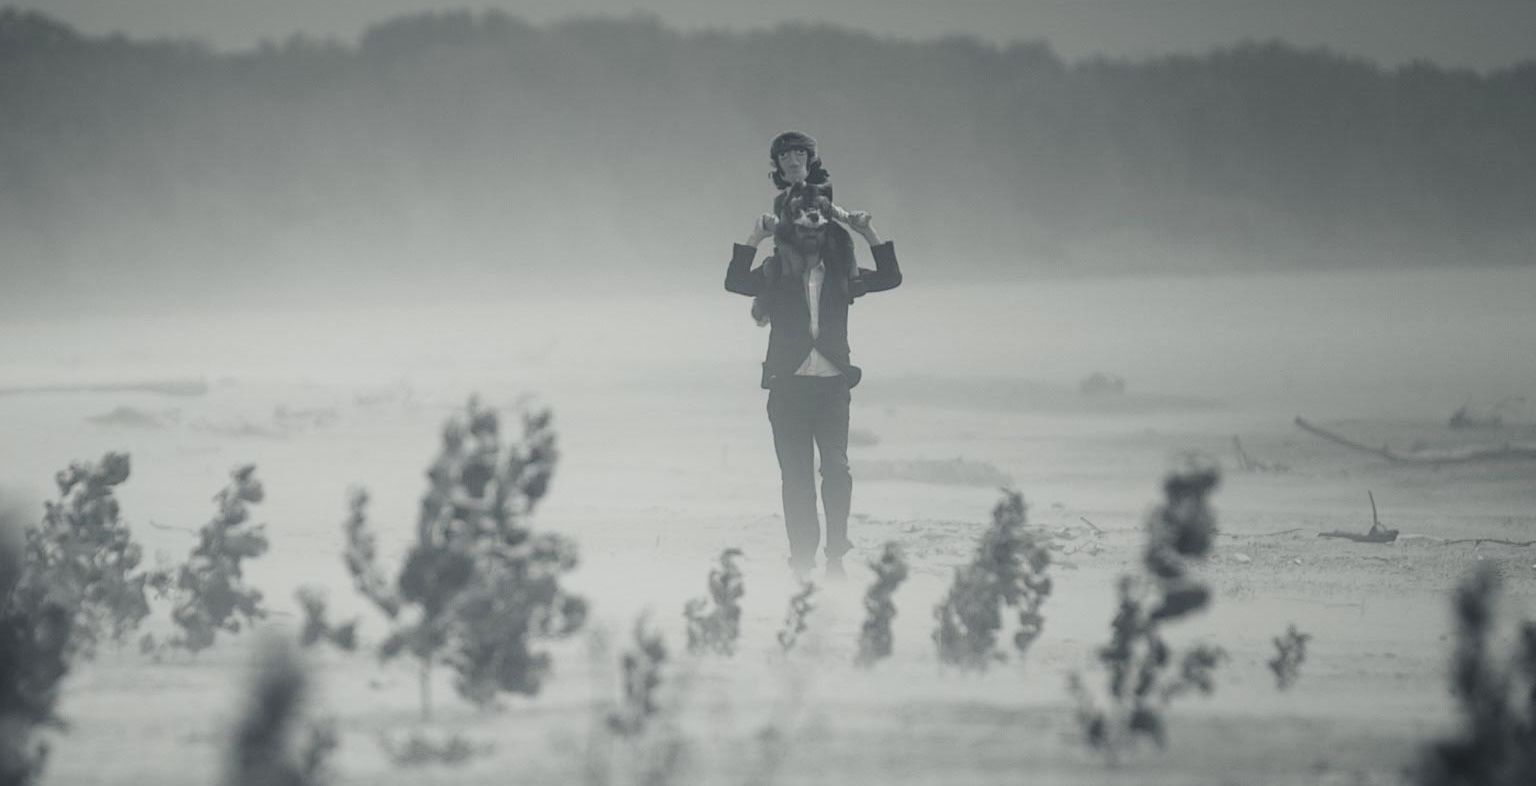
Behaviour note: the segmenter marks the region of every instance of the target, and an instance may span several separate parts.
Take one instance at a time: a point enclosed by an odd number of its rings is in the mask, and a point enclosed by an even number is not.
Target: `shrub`
[[[236,728],[225,783],[229,786],[317,786],[326,782],[327,760],[339,744],[333,724],[323,723],[299,727],[309,681],[294,653],[285,646],[269,645],[261,657],[248,708]]]
[[[660,634],[648,628],[645,617],[640,617],[633,628],[634,648],[625,652],[622,659],[623,695],[620,707],[607,716],[608,727],[617,734],[624,736],[634,736],[643,732],[650,721],[658,715],[660,707],[655,695],[661,684],[661,666],[667,661],[667,651]]]
[[[267,551],[269,544],[263,525],[248,525],[249,513],[246,505],[260,503],[264,497],[263,487],[255,477],[255,466],[245,465],[231,472],[231,482],[214,497],[219,509],[215,516],[200,529],[198,544],[178,571],[175,586],[176,598],[171,618],[182,631],[167,643],[196,653],[213,645],[218,631],[238,633],[242,628],[266,616],[260,590],[244,585],[241,564],[244,560],[259,557]]]
[[[55,476],[60,498],[47,502],[42,523],[26,531],[21,570],[11,593],[11,602],[17,608],[32,612],[54,607],[68,611],[70,618],[65,656],[92,657],[103,638],[119,643],[134,631],[150,611],[145,588],[166,589],[171,581],[168,573],[139,571],[143,548],[133,540],[130,528],[122,521],[114,489],[130,476],[130,460],[127,454],[108,453],[97,463],[75,463]]]
[[[502,692],[536,695],[551,667],[549,655],[531,649],[530,639],[569,636],[586,618],[586,601],[563,591],[559,579],[577,565],[576,545],[559,535],[533,533],[525,522],[547,491],[558,456],[548,411],[524,415],[522,444],[503,444],[497,414],[471,400],[465,412],[451,419],[443,431],[441,452],[428,470],[429,488],[422,500],[415,537],[394,586],[385,581],[377,564],[376,541],[366,522],[367,493],[356,492],[344,527],[348,543],[345,560],[358,590],[390,618],[394,627],[379,649],[386,660],[407,652],[419,662],[423,716],[430,716],[430,675],[433,662],[444,662],[456,671],[455,687],[463,698],[487,706]]]
[[[1164,483],[1166,501],[1150,516],[1142,575],[1123,575],[1118,583],[1119,606],[1111,624],[1112,640],[1098,651],[1098,660],[1107,668],[1107,707],[1098,706],[1078,673],[1070,676],[1068,686],[1078,703],[1078,719],[1088,744],[1111,758],[1143,736],[1162,746],[1167,743],[1163,713],[1174,699],[1193,690],[1208,694],[1214,690],[1213,671],[1227,657],[1221,648],[1199,645],[1177,654],[1164,641],[1160,629],[1163,624],[1198,611],[1209,604],[1210,589],[1189,575],[1188,561],[1207,557],[1216,533],[1215,521],[1206,498],[1219,482],[1219,474],[1213,463],[1191,456],[1185,467],[1169,476]]]
[[[319,590],[311,587],[303,587],[296,591],[296,598],[300,605],[304,621],[300,634],[300,644],[307,649],[321,642],[328,642],[345,651],[353,651],[356,647],[356,629],[358,621],[354,619],[338,627],[329,623],[327,604],[323,595]]]
[[[815,583],[804,580],[800,591],[791,597],[783,628],[776,636],[783,652],[787,654],[794,648],[800,636],[807,628],[807,617],[815,607],[811,600],[816,592]]]
[[[1461,585],[1455,596],[1456,647],[1452,668],[1452,686],[1462,717],[1462,728],[1455,736],[1430,743],[1424,748],[1414,779],[1422,786],[1522,786],[1536,782],[1536,665],[1536,622],[1522,621],[1514,653],[1503,655],[1492,651],[1500,585],[1496,572],[1484,565]]]
[[[898,545],[892,541],[884,545],[880,559],[870,564],[877,578],[867,591],[864,600],[866,618],[862,626],[855,664],[868,668],[879,660],[890,656],[893,650],[892,622],[897,613],[893,598],[894,593],[908,576],[908,566]]]
[[[695,654],[707,652],[727,656],[733,655],[739,634],[741,612],[740,601],[744,594],[743,575],[736,561],[742,554],[741,549],[729,548],[720,553],[718,566],[711,570],[708,578],[709,598],[700,598],[687,601],[684,614],[687,621],[688,651]]]
[[[1299,631],[1293,623],[1282,636],[1276,636],[1272,640],[1277,652],[1276,656],[1266,663],[1275,676],[1279,690],[1287,690],[1299,677],[1299,667],[1305,661],[1307,645],[1312,636]]]
[[[996,638],[1003,625],[1002,608],[1016,609],[1020,624],[1012,640],[1022,656],[1044,628],[1040,611],[1053,586],[1047,572],[1051,560],[1047,547],[1026,529],[1026,513],[1022,495],[1009,491],[993,509],[991,526],[982,534],[972,563],[956,569],[953,582],[942,603],[934,609],[938,625],[933,635],[941,661],[961,668],[981,670],[1006,656],[995,649]]]
[[[25,786],[41,775],[50,747],[39,731],[64,726],[56,711],[62,681],[68,672],[74,619],[67,608],[44,594],[19,594],[14,591],[21,577],[22,563],[19,516],[10,509],[0,508],[0,783]]]

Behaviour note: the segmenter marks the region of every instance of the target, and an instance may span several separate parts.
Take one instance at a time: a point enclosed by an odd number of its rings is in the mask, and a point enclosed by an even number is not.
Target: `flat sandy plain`
[[[156,560],[183,559],[231,467],[255,462],[269,499],[255,509],[274,545],[246,574],[268,597],[267,633],[292,636],[299,585],[325,588],[337,616],[361,615],[364,644],[378,642],[386,624],[352,593],[340,556],[347,489],[365,485],[388,564],[399,564],[441,423],[472,393],[512,414],[525,392],[554,408],[563,461],[534,526],[576,538],[583,563],[568,583],[594,603],[587,632],[549,646],[557,662],[546,692],[487,714],[459,701],[440,672],[431,734],[459,733],[494,750],[460,768],[392,769],[377,740],[419,729],[414,671],[361,654],[313,654],[311,715],[335,717],[343,744],[332,762],[338,784],[519,783],[639,782],[648,760],[680,745],[670,783],[1398,784],[1421,744],[1455,726],[1447,679],[1450,590],[1481,561],[1505,577],[1505,621],[1536,612],[1536,548],[1442,543],[1455,538],[1536,539],[1536,464],[1402,467],[1313,438],[1291,425],[1297,413],[1374,444],[1409,446],[1536,440],[1529,404],[1510,403],[1503,429],[1449,430],[1444,421],[1462,403],[1484,406],[1536,391],[1535,274],[1519,271],[1189,280],[1074,282],[981,291],[912,285],[857,306],[854,347],[869,376],[854,393],[853,424],[879,438],[855,449],[854,553],[847,582],[822,586],[804,643],[786,658],[775,641],[793,586],[785,565],[776,471],[755,366],[765,334],[748,323],[745,300],[699,294],[646,305],[614,298],[459,309],[88,319],[8,325],[0,342],[0,475],[10,492],[39,505],[57,468],[116,449],[131,453],[134,473],[120,493],[124,514]],[[1177,643],[1208,641],[1228,650],[1214,697],[1186,699],[1172,709],[1168,750],[1143,749],[1112,768],[1081,744],[1064,681],[1072,670],[1101,683],[1092,653],[1108,637],[1116,575],[1136,568],[1144,519],[1175,456],[1204,450],[1227,468],[1214,502],[1223,535],[1202,572],[1216,592],[1211,610],[1169,631]],[[45,784],[217,783],[230,727],[241,711],[257,635],[245,634],[194,658],[109,651],[71,676],[61,707],[72,728],[57,737]],[[1000,495],[996,487],[899,478],[915,461],[989,462],[1026,495],[1031,523],[1060,546],[1044,635],[1026,659],[1012,658],[981,675],[941,668],[931,642],[932,610]],[[617,657],[638,614],[647,613],[677,657],[667,667],[666,722],[641,744],[603,742],[593,723],[617,693]],[[684,656],[682,604],[702,593],[713,556],[730,546],[746,552],[743,639],[733,660]],[[887,540],[905,548],[913,576],[897,593],[896,654],[868,672],[852,666],[871,560]],[[1281,693],[1264,664],[1288,623],[1314,635],[1298,684]],[[201,395],[38,391],[41,386],[198,379]],[[1380,546],[1321,539],[1317,532],[1370,526],[1369,490],[1399,542]],[[1076,380],[1095,369],[1126,376],[1124,396],[1084,399]],[[1240,472],[1232,437],[1252,456],[1284,471]],[[163,603],[148,630],[169,631]]]

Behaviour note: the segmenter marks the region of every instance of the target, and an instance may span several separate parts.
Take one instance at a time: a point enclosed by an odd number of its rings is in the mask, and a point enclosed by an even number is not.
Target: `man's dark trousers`
[[[770,389],[767,408],[781,473],[783,508],[791,555],[790,565],[805,571],[815,566],[815,555],[821,536],[816,505],[813,444],[821,459],[821,494],[826,520],[826,555],[829,560],[841,558],[851,547],[846,533],[851,501],[852,480],[847,457],[850,393],[846,378],[840,375],[831,377],[789,376],[779,378]]]

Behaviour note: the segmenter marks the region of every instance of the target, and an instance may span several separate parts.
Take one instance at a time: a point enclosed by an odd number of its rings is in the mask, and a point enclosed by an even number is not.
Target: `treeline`
[[[355,44],[297,37],[240,53],[216,53],[194,43],[86,36],[34,11],[0,10],[0,232],[6,293],[151,291],[178,299],[253,289],[274,296],[387,286],[483,292],[555,280],[626,286],[715,287],[729,246],[771,202],[766,143],[778,131],[795,127],[818,136],[841,203],[872,211],[914,269],[974,280],[1082,272],[1530,262],[1536,235],[1536,62],[1487,74],[1420,64],[1390,69],[1328,51],[1255,41],[1197,56],[1065,62],[1043,42],[994,47],[969,38],[899,41],[831,27],[791,25],[768,31],[679,33],[651,18],[581,19],[537,27],[501,13],[437,13],[396,18],[368,29]]]

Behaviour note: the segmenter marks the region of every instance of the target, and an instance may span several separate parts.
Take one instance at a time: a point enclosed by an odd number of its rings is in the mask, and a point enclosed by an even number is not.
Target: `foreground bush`
[[[1456,649],[1452,666],[1452,686],[1462,718],[1462,728],[1456,735],[1427,745],[1416,773],[1420,786],[1525,786],[1536,783],[1536,621],[1522,621],[1513,653],[1498,653],[1493,647],[1500,583],[1493,569],[1485,565],[1462,584],[1455,597]]]
[[[367,493],[355,493],[345,528],[348,545],[345,560],[357,588],[386,614],[394,626],[379,648],[386,660],[407,653],[419,660],[423,716],[430,716],[430,675],[433,664],[442,661],[456,672],[455,687],[461,696],[479,705],[493,704],[499,693],[537,694],[552,666],[548,654],[533,650],[534,638],[564,637],[579,629],[586,617],[586,602],[562,590],[559,579],[577,565],[576,544],[558,535],[532,532],[526,521],[547,492],[558,455],[549,412],[527,414],[523,420],[523,438],[520,444],[503,443],[498,415],[473,401],[444,427],[439,455],[428,470],[429,489],[422,499],[416,535],[395,582],[386,581],[378,565],[376,540],[367,523]]]
[[[622,673],[623,691],[620,705],[607,716],[608,729],[621,736],[635,736],[641,734],[661,710],[657,695],[662,682],[661,669],[668,659],[667,649],[661,635],[648,626],[646,618],[642,616],[636,622],[632,632],[633,646],[622,655]]]
[[[130,476],[130,460],[127,454],[107,453],[98,463],[78,462],[55,475],[60,497],[46,504],[43,522],[26,531],[20,571],[12,592],[12,602],[20,609],[39,610],[53,605],[66,610],[71,618],[66,655],[92,657],[101,641],[123,642],[151,612],[145,591],[150,588],[164,590],[170,585],[169,573],[139,570],[144,552],[121,517],[115,489]]]
[[[1208,556],[1217,528],[1206,498],[1219,483],[1219,474],[1214,465],[1192,457],[1184,467],[1164,480],[1165,502],[1154,511],[1147,524],[1147,540],[1140,574],[1124,574],[1118,583],[1119,606],[1111,624],[1112,640],[1098,651],[1098,659],[1108,672],[1104,703],[1094,699],[1080,675],[1072,674],[1069,686],[1078,703],[1078,719],[1088,744],[1111,758],[1143,737],[1161,746],[1167,744],[1164,712],[1173,700],[1191,691],[1213,692],[1213,671],[1226,657],[1221,648],[1199,645],[1177,654],[1162,638],[1161,626],[1205,608],[1210,601],[1210,589],[1190,573],[1190,562]]]
[[[1021,494],[1009,491],[993,509],[991,526],[981,535],[973,562],[956,570],[951,588],[934,613],[939,625],[933,635],[941,662],[978,671],[1006,656],[996,649],[996,638],[1003,625],[1003,607],[1016,610],[1020,625],[1012,640],[1022,656],[1043,630],[1044,619],[1040,611],[1053,586],[1047,571],[1051,560],[1047,547],[1026,529],[1025,506]]]
[[[231,472],[231,482],[214,497],[219,511],[199,532],[199,542],[184,565],[178,569],[175,584],[176,602],[171,616],[181,632],[169,644],[195,653],[212,646],[219,630],[234,634],[267,615],[261,605],[262,592],[243,583],[242,562],[265,554],[269,546],[263,525],[250,525],[247,505],[261,502],[264,497],[263,487],[255,476],[255,466],[246,465]]]
[[[338,745],[338,738],[331,724],[302,724],[304,705],[308,691],[308,679],[295,654],[286,646],[269,643],[260,657],[247,708],[235,728],[224,783],[228,786],[320,786],[327,783],[327,761]]]
[[[0,785],[24,786],[40,775],[50,750],[41,733],[46,729],[63,727],[56,708],[62,681],[70,667],[69,653],[74,618],[69,609],[42,593],[21,594],[14,591],[21,579],[22,557],[20,516],[17,511],[0,506]]]
[[[861,628],[856,664],[866,668],[891,655],[893,648],[892,623],[897,612],[893,599],[895,591],[906,580],[909,568],[897,543],[889,542],[884,545],[880,559],[870,564],[877,578],[867,591],[864,600],[866,618]]]
[[[744,595],[743,575],[736,560],[743,555],[738,548],[728,548],[720,553],[718,566],[710,571],[708,578],[709,597],[693,599],[687,602],[684,613],[687,623],[687,649],[692,654],[707,653],[729,656],[734,654],[740,631],[741,606],[739,601]]]
[[[802,635],[808,628],[808,617],[815,608],[813,600],[818,588],[812,581],[803,581],[800,590],[791,597],[783,626],[776,636],[782,651],[786,654],[793,650]]]

